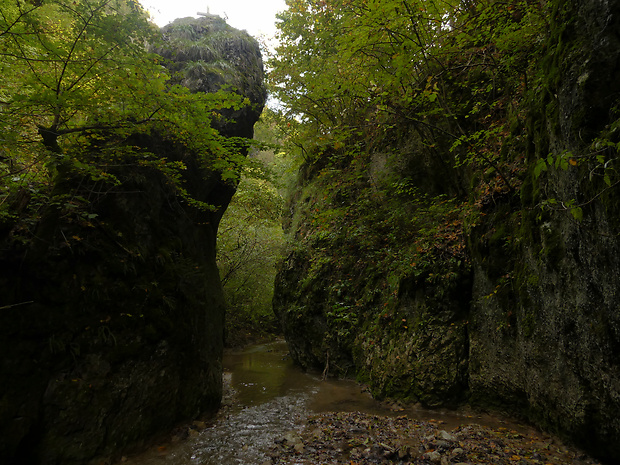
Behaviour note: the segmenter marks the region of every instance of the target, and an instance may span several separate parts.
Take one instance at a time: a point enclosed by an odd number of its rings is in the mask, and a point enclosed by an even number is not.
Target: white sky
[[[268,38],[274,35],[276,31],[275,24],[275,14],[286,9],[285,0],[139,0],[144,8],[149,11],[154,22],[161,27],[176,19],[189,16],[197,17],[197,12],[207,12],[218,15],[225,19],[229,25],[241,30],[245,30],[254,37],[264,36]]]

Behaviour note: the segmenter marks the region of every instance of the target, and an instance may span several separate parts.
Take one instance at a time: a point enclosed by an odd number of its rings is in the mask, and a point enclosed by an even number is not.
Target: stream
[[[342,411],[361,411],[386,415],[391,411],[376,401],[353,380],[322,380],[320,374],[306,373],[295,365],[288,355],[288,350],[284,340],[270,343],[250,346],[238,351],[227,351],[223,358],[225,392],[223,403],[223,411],[214,422],[204,429],[190,429],[190,436],[156,448],[122,462],[131,465],[150,465],[165,464],[175,465],[192,464],[209,465],[260,464],[268,460],[266,453],[275,442],[287,432],[296,429],[310,413],[335,410]]]
[[[224,392],[223,406],[217,417],[208,423],[196,422],[168,441],[134,457],[123,457],[122,463],[132,465],[178,465],[189,464],[212,465],[265,464],[272,463],[269,453],[277,443],[293,431],[299,431],[309,415],[330,412],[360,412],[364,414],[392,417],[406,417],[440,424],[442,429],[450,429],[473,422],[490,427],[525,431],[531,429],[493,416],[442,411],[386,404],[374,400],[365,389],[353,380],[322,379],[321,373],[308,373],[295,366],[287,354],[287,346],[283,340],[271,343],[251,346],[239,351],[227,351],[224,356]]]

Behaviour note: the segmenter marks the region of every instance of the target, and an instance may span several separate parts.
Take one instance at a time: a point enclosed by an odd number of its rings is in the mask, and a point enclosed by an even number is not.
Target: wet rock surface
[[[320,414],[309,416],[300,432],[286,434],[276,441],[271,452],[271,464],[344,464],[351,465],[374,464],[526,464],[566,464],[583,465],[600,463],[577,450],[567,447],[551,437],[526,428],[517,430],[506,427],[491,428],[475,424],[464,425],[448,430],[442,421],[421,421],[402,416],[393,418],[356,412]]]

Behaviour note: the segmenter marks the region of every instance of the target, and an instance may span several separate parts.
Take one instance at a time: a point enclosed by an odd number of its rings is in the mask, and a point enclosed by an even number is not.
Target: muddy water
[[[306,373],[295,366],[287,355],[287,349],[284,341],[253,346],[241,351],[227,353],[224,358],[224,378],[226,389],[223,412],[214,422],[203,429],[202,425],[189,431],[189,437],[178,438],[154,448],[139,456],[123,459],[123,463],[131,465],[170,465],[199,464],[204,465],[261,464],[269,461],[268,452],[277,440],[281,439],[287,432],[299,428],[304,418],[309,414],[331,411],[349,412],[358,411],[365,413],[384,415],[407,415],[417,419],[441,421],[448,429],[471,421],[491,425],[503,422],[493,418],[474,417],[456,413],[410,408],[403,410],[397,406],[376,402],[363,387],[351,380],[322,380],[319,373]]]

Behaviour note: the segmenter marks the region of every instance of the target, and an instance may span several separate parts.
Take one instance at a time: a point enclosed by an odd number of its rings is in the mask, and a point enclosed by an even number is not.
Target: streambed
[[[124,457],[122,463],[133,465],[202,465],[347,463],[457,463],[457,455],[451,455],[454,449],[463,451],[462,463],[505,463],[498,457],[505,454],[507,463],[517,463],[519,446],[526,443],[543,445],[556,455],[530,455],[541,459],[521,463],[597,463],[579,453],[568,449],[548,436],[541,435],[531,428],[493,416],[433,410],[382,403],[374,400],[364,388],[352,380],[322,380],[320,373],[307,373],[295,366],[288,356],[285,341],[277,341],[226,353],[223,361],[225,392],[223,407],[217,417],[208,423],[198,422],[179,430],[170,440],[134,457]],[[483,462],[474,462],[466,456],[467,444],[496,453],[499,443],[508,444],[505,432],[512,444],[493,458],[478,454]],[[447,447],[443,460],[437,444]],[[482,428],[465,429],[469,424],[479,424]],[[455,439],[452,443],[446,442],[443,436]],[[485,439],[494,445],[484,446]]]

